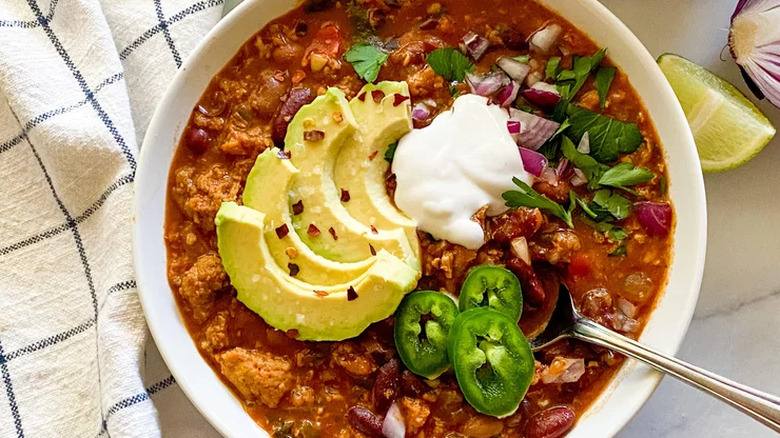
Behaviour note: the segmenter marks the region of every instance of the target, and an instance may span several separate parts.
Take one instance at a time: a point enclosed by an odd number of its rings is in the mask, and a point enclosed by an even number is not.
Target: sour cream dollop
[[[487,216],[495,216],[508,210],[500,194],[515,187],[511,178],[516,177],[528,184],[532,184],[532,176],[525,171],[520,153],[507,128],[508,113],[498,105],[488,105],[488,98],[468,93],[455,99],[452,109],[437,116],[428,127],[413,130],[399,141],[391,167],[396,176],[395,203],[402,211],[417,222],[418,228],[431,234],[438,239],[444,239],[471,249],[478,249],[484,242],[483,228],[471,218],[483,207],[488,205]]]

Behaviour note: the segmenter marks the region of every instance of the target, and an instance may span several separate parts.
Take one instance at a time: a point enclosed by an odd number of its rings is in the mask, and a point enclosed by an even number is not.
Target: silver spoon
[[[718,398],[752,417],[775,431],[780,433],[780,398],[756,390],[732,381],[652,349],[617,333],[579,314],[575,308],[570,293],[562,283],[559,289],[556,307],[548,324],[544,330],[530,341],[533,350],[537,351],[563,338],[573,338],[608,348],[639,360],[656,369],[672,376]]]

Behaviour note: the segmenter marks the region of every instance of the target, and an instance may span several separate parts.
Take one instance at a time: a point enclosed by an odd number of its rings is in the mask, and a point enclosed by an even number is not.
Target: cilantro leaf
[[[605,210],[617,220],[621,220],[626,218],[631,214],[632,202],[626,198],[606,189],[602,189],[597,191],[594,195],[590,207],[595,210],[600,207],[601,209]]]
[[[376,80],[382,65],[388,60],[388,54],[383,52],[373,45],[365,43],[359,43],[354,45],[345,53],[344,57],[346,61],[350,62],[358,75],[368,82],[373,82]]]
[[[598,93],[601,109],[605,108],[608,93],[612,82],[613,82],[617,69],[614,67],[600,67],[596,73],[595,86]]]
[[[522,63],[528,64],[529,63],[531,58],[529,54],[524,54],[526,55],[520,55],[513,58],[514,59]]]
[[[465,74],[474,70],[475,66],[471,62],[464,54],[457,50],[452,48],[440,48],[431,52],[427,58],[427,62],[435,72],[450,81],[455,81],[462,82],[465,78]]]
[[[561,151],[564,157],[568,159],[573,165],[583,171],[588,180],[590,188],[594,188],[603,173],[607,171],[609,167],[600,163],[590,156],[577,151],[575,145],[566,135],[562,137]]]
[[[628,233],[623,228],[607,222],[594,223],[594,228],[598,231],[606,234],[609,239],[615,242],[619,242],[624,239],[628,237]]]
[[[392,162],[396,150],[398,145],[398,141],[395,141],[389,145],[384,155],[385,160],[389,162]]]
[[[591,56],[580,57],[576,55],[573,59],[573,65],[572,70],[565,70],[558,73],[555,77],[558,83],[570,83],[571,87],[568,93],[568,98],[574,97],[584,84],[590,74],[602,61],[606,53],[606,49],[602,49]],[[547,66],[549,69],[549,61]]]
[[[608,117],[574,105],[568,105],[565,112],[569,117],[570,127],[568,131],[572,138],[579,141],[585,132],[589,132],[590,146],[590,155],[598,161],[604,163],[616,161],[620,153],[632,153],[638,148],[642,141],[642,136],[636,124],[624,122]]]
[[[562,219],[571,229],[573,226],[571,212],[574,207],[574,198],[570,198],[570,205],[568,210],[564,209],[561,205],[553,201],[537,192],[524,182],[516,178],[513,178],[513,183],[518,186],[518,190],[508,190],[501,195],[506,202],[506,206],[513,208],[524,207],[538,208],[542,211]]]
[[[548,59],[545,70],[545,79],[557,79],[558,75],[560,71],[559,66],[561,59],[560,57],[552,57]]]
[[[622,244],[615,249],[615,250],[608,254],[609,256],[613,257],[626,256],[627,254],[627,250],[626,245]]]
[[[607,170],[599,179],[598,184],[608,186],[624,190],[630,193],[635,193],[627,187],[653,180],[654,174],[646,168],[635,167],[631,162],[625,162],[617,165]]]

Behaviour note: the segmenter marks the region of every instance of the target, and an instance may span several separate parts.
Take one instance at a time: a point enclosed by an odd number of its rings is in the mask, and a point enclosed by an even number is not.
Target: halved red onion
[[[422,102],[418,102],[413,108],[411,114],[413,119],[420,121],[427,120],[431,114],[431,110],[429,106]]]
[[[530,88],[523,90],[523,96],[528,102],[546,110],[552,110],[560,102],[561,96],[556,86],[540,81],[532,85]]]
[[[646,201],[634,203],[634,210],[641,225],[647,230],[649,234],[659,236],[665,236],[669,234],[672,223],[672,208],[670,204],[663,202],[653,202]]]
[[[473,32],[469,32],[463,36],[462,41],[468,54],[471,55],[474,60],[477,61],[482,57],[489,47],[490,43],[486,38],[480,36]]]
[[[491,73],[477,74],[467,74],[465,79],[472,93],[482,96],[489,97],[493,95],[510,82],[505,74],[497,72],[489,72]]]
[[[547,166],[548,162],[546,157],[540,153],[523,147],[518,147],[523,163],[523,165],[526,171],[537,178],[541,176],[544,170],[548,168]]]
[[[396,402],[393,402],[388,410],[388,411],[382,424],[382,435],[386,438],[404,438],[406,433],[404,419],[400,408]]]
[[[520,89],[520,85],[516,81],[512,81],[500,90],[499,91],[496,96],[496,102],[501,106],[505,108],[509,107],[513,104],[516,99]]]
[[[732,17],[729,38],[730,51],[736,62],[740,67],[751,89],[760,98],[766,97],[772,104],[780,108],[780,0],[740,0]]]
[[[589,154],[590,150],[589,133],[586,131],[581,138],[581,139],[576,149],[579,152],[583,154]]]
[[[518,134],[512,135],[518,145],[534,150],[538,150],[556,131],[559,128],[560,124],[556,122],[533,114],[518,110],[514,108],[509,108],[510,114],[510,120],[519,121],[521,125],[521,129]]]
[[[501,57],[496,61],[496,65],[500,68],[513,80],[521,83],[525,80],[531,69],[530,65],[509,57]]]
[[[577,382],[585,372],[585,364],[583,358],[574,358],[556,357],[549,366],[546,367],[540,374],[542,382],[546,384],[557,383],[568,383]]]
[[[562,27],[554,23],[544,26],[530,35],[528,41],[530,50],[540,53],[549,53],[554,45],[555,45],[562,31]]]

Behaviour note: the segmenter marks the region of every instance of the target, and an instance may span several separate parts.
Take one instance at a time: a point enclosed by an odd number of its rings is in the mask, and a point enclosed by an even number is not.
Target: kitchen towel
[[[102,437],[213,436],[213,432],[182,395],[155,350],[142,316],[133,275],[130,237],[132,192],[139,147],[153,110],[174,73],[201,38],[221,16],[223,0],[1,0],[0,5],[0,437]]]

